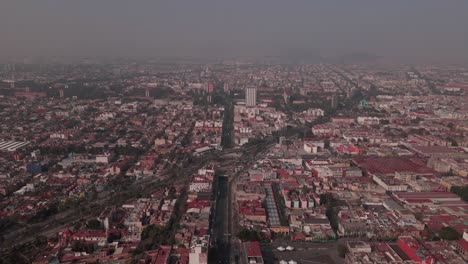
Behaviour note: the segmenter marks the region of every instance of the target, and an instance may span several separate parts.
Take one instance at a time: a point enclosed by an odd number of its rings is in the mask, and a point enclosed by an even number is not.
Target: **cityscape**
[[[297,58],[274,56],[174,56],[83,56],[77,44],[77,58],[35,57],[0,58],[0,264],[15,263],[53,264],[57,263],[218,264],[460,264],[468,262],[468,63],[394,63],[369,53],[343,57]]]

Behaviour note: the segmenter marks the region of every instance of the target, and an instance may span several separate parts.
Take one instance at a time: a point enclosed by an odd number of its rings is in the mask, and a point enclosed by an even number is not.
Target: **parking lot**
[[[270,245],[262,247],[262,251],[264,255],[265,263],[278,263],[283,260],[288,262],[292,260],[296,261],[297,263],[312,264],[341,264],[345,261],[337,255],[338,253],[336,249],[337,244],[336,242],[326,243],[300,242],[285,241],[277,240]],[[281,247],[286,248],[288,246],[295,248],[291,251],[287,250],[281,251],[276,248]]]

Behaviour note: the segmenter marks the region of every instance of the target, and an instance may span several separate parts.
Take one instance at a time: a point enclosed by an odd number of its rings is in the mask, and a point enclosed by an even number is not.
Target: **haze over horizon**
[[[361,53],[375,55],[392,62],[410,62],[461,63],[468,62],[468,1],[458,0],[412,0],[375,1],[369,0],[339,1],[313,1],[299,0],[295,1],[263,0],[254,1],[238,0],[229,2],[209,0],[187,1],[127,1],[123,0],[81,1],[63,1],[53,0],[31,1],[3,0],[0,9],[0,59],[93,57],[128,58],[174,57],[219,58],[276,56],[288,58],[306,58],[337,57],[348,54]]]

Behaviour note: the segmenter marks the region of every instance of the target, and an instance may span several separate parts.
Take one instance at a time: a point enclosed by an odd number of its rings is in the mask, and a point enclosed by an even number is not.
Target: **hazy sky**
[[[164,1],[152,0],[0,0],[0,58],[50,57],[103,56],[113,57],[178,56],[208,57],[253,56],[295,54],[314,54],[318,56],[335,56],[356,52],[369,52],[394,61],[417,62],[425,61],[444,62],[468,61],[468,0],[187,0],[183,1],[173,0]]]

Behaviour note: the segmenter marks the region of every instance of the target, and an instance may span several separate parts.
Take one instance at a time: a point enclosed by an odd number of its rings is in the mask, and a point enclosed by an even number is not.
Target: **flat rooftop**
[[[435,172],[423,164],[420,160],[409,158],[395,158],[393,157],[389,158],[367,157],[365,158],[357,158],[353,159],[354,163],[371,174],[392,174],[396,172],[411,172],[425,174],[430,174]]]

